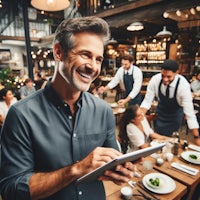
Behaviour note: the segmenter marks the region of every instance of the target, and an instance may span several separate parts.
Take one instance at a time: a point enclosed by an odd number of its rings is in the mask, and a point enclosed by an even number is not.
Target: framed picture
[[[0,49],[0,61],[1,63],[11,60],[11,53],[9,49]]]

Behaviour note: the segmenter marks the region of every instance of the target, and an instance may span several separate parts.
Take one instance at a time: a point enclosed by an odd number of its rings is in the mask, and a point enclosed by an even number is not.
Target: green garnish
[[[198,157],[194,154],[190,154],[189,156],[191,159],[195,159],[195,161]]]
[[[160,182],[159,178],[154,178],[156,179],[150,178],[149,180],[151,184],[158,187],[160,184]]]

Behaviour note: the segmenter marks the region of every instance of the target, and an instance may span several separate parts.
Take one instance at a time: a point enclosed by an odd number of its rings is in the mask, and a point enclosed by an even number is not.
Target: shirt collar
[[[178,75],[176,75],[174,79],[170,84],[170,87],[176,87],[176,86],[178,79]]]
[[[48,81],[44,89],[44,93],[46,94],[48,99],[57,107],[58,107],[62,106],[66,104],[59,96],[56,92],[52,87],[52,85],[50,81]],[[77,102],[77,106],[80,107],[82,107],[82,104],[83,94],[82,92]]]
[[[132,74],[133,66],[132,64],[129,69],[130,70],[124,70],[125,74],[128,72],[128,74]]]

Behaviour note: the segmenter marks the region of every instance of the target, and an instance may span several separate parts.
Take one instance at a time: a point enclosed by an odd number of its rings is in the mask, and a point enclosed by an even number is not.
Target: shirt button
[[[78,194],[81,195],[82,195],[82,191],[79,191]]]
[[[70,121],[72,118],[72,116],[69,116]]]
[[[75,134],[74,132],[73,137],[76,137],[76,133]]]

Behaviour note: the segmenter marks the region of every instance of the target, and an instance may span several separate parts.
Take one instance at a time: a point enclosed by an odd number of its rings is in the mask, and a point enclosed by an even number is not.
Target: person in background
[[[0,90],[0,121],[1,127],[3,123],[10,107],[13,104],[17,102],[17,98],[15,98],[12,92],[12,90],[5,88],[4,88]]]
[[[38,90],[42,88],[43,88],[47,81],[46,79],[42,77],[42,75],[38,72],[37,72],[34,77],[35,89]]]
[[[153,76],[150,81],[148,85],[146,95],[141,105],[144,115],[149,110],[154,99],[156,96],[158,99],[158,103],[156,111],[157,118],[155,122],[155,131],[160,134],[168,136],[172,136],[173,131],[178,131],[182,123],[183,117],[185,113],[188,126],[191,130],[195,140],[195,143],[200,146],[200,139],[198,130],[199,126],[194,110],[193,102],[191,92],[190,84],[182,75],[178,74],[178,65],[176,61],[168,59],[164,61],[164,62],[161,66],[161,72]]]
[[[122,146],[123,152],[130,152],[143,148],[149,147],[150,145],[151,140],[157,139],[158,140],[166,140],[164,141],[170,140],[170,138],[166,136],[160,135],[154,132],[146,118],[140,108],[138,104],[136,104],[128,107],[127,107],[125,111],[121,117],[119,123],[119,135],[118,133],[120,143]]]
[[[118,149],[115,131],[115,119],[111,107],[103,100],[87,92],[92,82],[97,78],[100,73],[104,50],[104,46],[110,37],[108,24],[101,18],[91,16],[87,17],[73,18],[65,20],[57,27],[53,44],[53,54],[55,61],[55,70],[52,79],[46,84],[45,88],[38,91],[15,104],[11,107],[7,115],[1,134],[1,148],[0,191],[4,200],[32,200],[36,199],[53,200],[75,199],[90,200],[105,200],[106,198],[102,180],[110,180],[118,184],[126,182],[133,177],[134,166],[132,162],[127,162],[122,165],[116,166],[114,171],[108,170],[96,180],[83,183],[76,183],[77,179],[121,155]]]
[[[121,99],[118,102],[119,106],[122,106],[126,104],[127,103],[130,105],[136,104],[140,104],[141,102],[141,97],[142,99],[140,92],[142,84],[143,79],[143,75],[142,72],[137,66],[133,65],[133,61],[134,61],[133,57],[130,55],[126,55],[121,58],[121,65],[122,65],[118,70],[116,74],[112,80],[106,85],[108,86],[102,86],[99,88],[99,92],[102,93],[108,90],[112,89],[121,83],[119,82],[123,83],[125,89],[126,97],[127,98]]]
[[[20,88],[20,98],[23,99],[29,95],[34,93],[36,90],[34,86],[33,87],[33,82],[31,78],[26,78],[24,83],[26,84]]]
[[[193,81],[192,81],[190,85],[191,85],[192,92],[193,92],[197,95],[199,96],[200,94],[200,70],[198,70],[196,74],[196,79]]]

